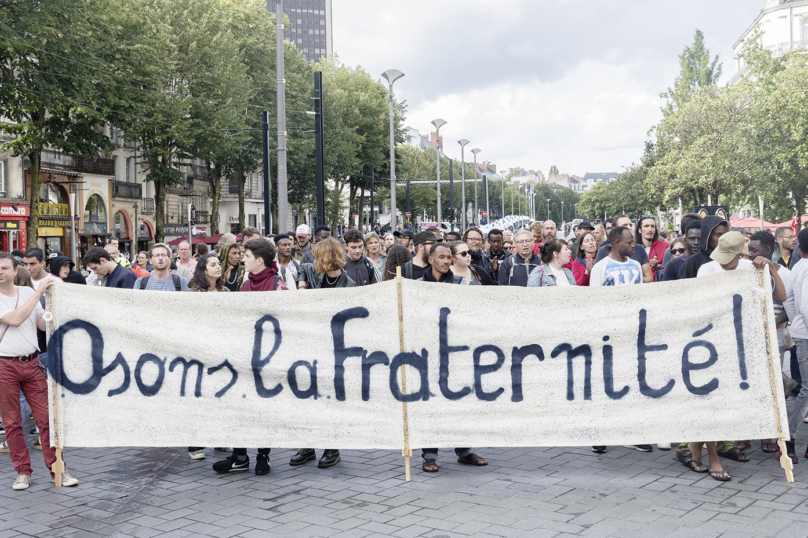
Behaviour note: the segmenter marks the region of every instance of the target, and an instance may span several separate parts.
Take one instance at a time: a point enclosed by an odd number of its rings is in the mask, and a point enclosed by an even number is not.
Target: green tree
[[[559,171],[556,165],[552,165],[549,170],[549,174],[558,175],[559,173]]]
[[[31,164],[30,197],[31,202],[28,226],[28,246],[36,246],[38,236],[40,171],[42,150],[49,147],[95,159],[115,147],[104,133],[104,123],[121,121],[138,108],[132,105],[153,89],[148,85],[155,66],[148,61],[158,58],[162,49],[161,37],[146,24],[135,4],[121,0],[86,0],[78,10],[74,1],[54,0],[48,3],[32,2],[9,3],[0,10],[0,23],[4,28],[0,46],[0,115],[10,121],[3,125],[3,131],[17,138],[0,146],[14,155],[27,157]],[[70,28],[71,35],[80,35],[82,46],[64,40],[64,28]],[[130,56],[135,49],[143,62],[133,61]]]
[[[722,70],[722,66],[717,55],[711,61],[710,52],[705,46],[703,33],[697,29],[695,33],[693,44],[685,48],[680,57],[680,73],[675,80],[673,87],[660,95],[669,101],[662,110],[666,117],[673,113],[680,107],[687,102],[697,89],[714,86],[720,77]]]

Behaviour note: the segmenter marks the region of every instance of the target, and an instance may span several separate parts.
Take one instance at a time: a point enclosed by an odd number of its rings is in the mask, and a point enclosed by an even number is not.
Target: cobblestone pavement
[[[294,450],[273,450],[271,475],[258,477],[251,472],[217,476],[210,465],[227,454],[206,448],[206,461],[191,461],[183,448],[68,449],[65,454],[69,470],[82,481],[78,487],[57,490],[48,479],[40,451],[33,451],[33,486],[25,492],[10,489],[15,476],[8,454],[0,454],[0,538],[28,535],[37,537],[154,536],[273,537],[350,537],[381,536],[446,538],[460,536],[527,536],[531,537],[604,536],[808,536],[808,515],[806,463],[795,466],[796,483],[788,485],[775,457],[762,453],[756,441],[748,463],[724,462],[733,479],[725,484],[687,470],[675,460],[675,451],[640,452],[622,447],[610,447],[607,454],[596,455],[586,448],[477,449],[491,463],[479,468],[456,464],[453,450],[441,451],[439,474],[422,473],[419,455],[413,458],[412,482],[404,482],[403,457],[392,451],[342,451],[342,462],[332,469],[318,469],[314,461],[294,469],[287,464]],[[801,439],[797,454],[802,458],[807,439]],[[249,451],[253,465],[255,451]]]

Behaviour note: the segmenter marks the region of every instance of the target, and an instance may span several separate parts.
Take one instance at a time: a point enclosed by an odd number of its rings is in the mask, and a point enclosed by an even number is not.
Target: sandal
[[[762,451],[765,453],[776,453],[777,451],[776,444],[770,441],[766,441],[762,442]]]
[[[689,463],[692,459],[692,452],[688,449],[689,450],[677,451],[677,460],[683,464],[689,467]]]
[[[733,446],[739,450],[743,451],[752,447],[751,441],[747,440],[745,441],[739,441],[735,442]]]
[[[696,461],[691,459],[685,465],[692,471],[699,473],[705,473],[709,472],[708,467],[703,465],[700,461]],[[700,468],[696,466],[701,466]]]
[[[729,450],[725,452],[719,452],[719,457],[725,457],[732,460],[739,462],[749,462],[749,456],[741,452],[737,447],[734,447]]]
[[[477,466],[485,466],[488,464],[486,460],[480,457],[474,453],[470,453],[462,457],[458,457],[458,463]]]
[[[723,470],[710,471],[710,476],[714,479],[718,481],[722,481],[722,482],[731,480],[732,477],[728,474]]]
[[[436,459],[424,459],[422,467],[422,471],[432,473],[438,472],[439,468],[436,463]]]

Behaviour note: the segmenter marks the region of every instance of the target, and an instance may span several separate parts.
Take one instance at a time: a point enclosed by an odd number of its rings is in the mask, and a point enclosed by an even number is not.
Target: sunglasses
[[[462,251],[457,253],[457,256],[464,257],[470,255],[470,251]]]
[[[682,254],[686,252],[686,249],[684,248],[679,248],[675,249],[671,249],[671,253],[674,254]]]

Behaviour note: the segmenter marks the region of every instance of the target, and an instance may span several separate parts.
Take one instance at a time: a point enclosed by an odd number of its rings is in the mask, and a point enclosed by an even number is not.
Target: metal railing
[[[132,199],[140,199],[142,195],[142,185],[138,183],[132,183],[117,181],[112,181],[113,189],[113,197]]]
[[[196,215],[195,224],[210,224],[210,215],[208,211],[201,211],[197,210]]]
[[[154,198],[142,198],[141,213],[146,214],[153,214],[155,210]]]
[[[104,158],[92,159],[77,155],[50,150],[43,150],[41,153],[41,166],[54,169],[112,176],[115,174],[114,167],[115,163],[114,159],[108,159]],[[30,168],[30,160],[26,158],[24,161],[24,167]]]
[[[196,165],[186,165],[186,178],[189,179],[195,178],[196,179],[206,179],[207,170],[204,166]]]
[[[39,213],[42,217],[46,216],[50,216],[69,217],[69,204],[40,203],[39,208]]]
[[[803,50],[808,49],[808,39],[803,40],[781,43],[765,47],[765,49],[771,51],[774,57],[778,57],[792,51]]]

